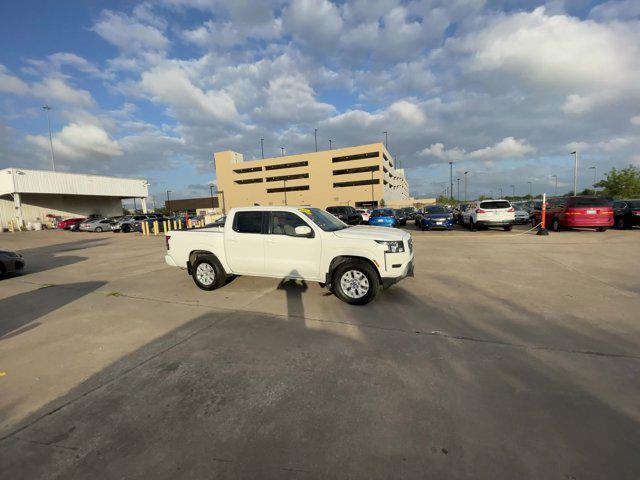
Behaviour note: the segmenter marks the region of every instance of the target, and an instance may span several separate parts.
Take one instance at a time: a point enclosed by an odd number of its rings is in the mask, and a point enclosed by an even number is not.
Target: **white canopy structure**
[[[14,168],[0,170],[0,225],[3,226],[12,221],[22,225],[27,222],[44,222],[51,217],[81,217],[93,214],[104,216],[115,216],[122,214],[122,200],[129,198],[140,199],[143,212],[146,212],[146,197],[148,197],[148,181],[141,179],[133,179]]]

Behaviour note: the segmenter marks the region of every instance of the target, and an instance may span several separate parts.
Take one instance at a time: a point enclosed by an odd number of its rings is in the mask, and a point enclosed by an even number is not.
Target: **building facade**
[[[225,208],[258,205],[310,205],[323,208],[333,205],[349,205],[359,207],[379,206],[383,200],[386,205],[404,201],[410,198],[408,185],[403,169],[396,168],[395,160],[382,143],[365,145],[255,160],[245,161],[242,154],[232,151],[219,152],[215,154],[215,164],[219,195],[224,198]]]
[[[144,180],[80,174],[65,173],[14,168],[0,170],[0,228],[7,226],[11,222],[15,225],[22,225],[32,222],[40,222],[44,223],[53,218],[85,217],[93,214],[108,217],[122,214],[122,200],[133,198],[140,199],[143,211],[146,212],[146,199],[148,195],[148,183]]]

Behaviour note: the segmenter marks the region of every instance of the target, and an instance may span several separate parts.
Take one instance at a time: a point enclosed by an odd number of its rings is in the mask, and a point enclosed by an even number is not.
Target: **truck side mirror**
[[[295,236],[302,237],[311,237],[313,232],[312,230],[309,226],[305,225],[300,225],[295,227]]]

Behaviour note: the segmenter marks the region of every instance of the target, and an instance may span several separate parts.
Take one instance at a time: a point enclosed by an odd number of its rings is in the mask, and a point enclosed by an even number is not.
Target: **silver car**
[[[112,220],[105,218],[101,219],[96,219],[81,223],[79,227],[79,231],[87,231],[96,232],[111,231]]]
[[[515,212],[515,223],[518,224],[525,224],[529,223],[530,219],[530,216],[528,212],[524,210],[520,209],[516,209]]]

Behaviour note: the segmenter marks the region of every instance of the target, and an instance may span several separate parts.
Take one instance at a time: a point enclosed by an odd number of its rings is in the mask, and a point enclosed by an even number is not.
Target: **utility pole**
[[[281,150],[281,156],[285,156],[284,155],[285,148],[281,146],[280,148]]]
[[[332,149],[332,139],[329,139],[329,145],[331,151]]]
[[[552,178],[555,178],[555,183],[554,196],[557,195],[558,178],[557,175],[552,175]]]
[[[383,132],[385,136],[385,147],[388,151],[388,132],[386,131]]]
[[[169,194],[173,191],[170,190],[167,190],[166,192],[167,200],[167,204],[166,204],[169,214],[170,217],[171,215],[170,200]]]
[[[261,151],[262,159],[264,159],[264,138],[261,137]]]
[[[452,196],[453,189],[453,185],[452,168],[453,162],[451,161],[449,162],[450,168],[450,188],[449,192],[450,196],[450,199],[453,199],[453,194]]]
[[[515,198],[515,186],[513,185],[511,185],[512,189],[512,200],[516,199]]]
[[[460,178],[458,178],[456,179],[457,183],[457,201],[460,202]]]
[[[467,199],[467,177],[468,171],[465,171],[464,174],[464,200],[466,203]]]
[[[598,192],[597,191],[596,189],[597,175],[597,166],[592,166],[588,168],[594,170],[594,179],[593,183],[594,193]]]
[[[532,197],[532,182],[530,181],[526,182],[529,184],[529,195],[531,199]]]
[[[51,155],[52,169],[54,173],[56,171],[55,164],[55,160],[53,147],[52,140],[52,133],[51,128],[50,115],[49,113],[52,109],[53,108],[46,104],[42,107],[46,113],[48,124],[48,125],[50,144]]]
[[[577,150],[573,152],[570,153],[575,156],[574,157],[574,196],[577,196],[577,187],[578,167],[578,154]]]
[[[211,205],[212,210],[215,209],[214,202],[213,190],[214,186],[215,185],[211,184],[209,185],[210,189]]]
[[[314,132],[315,145],[315,149],[316,153],[318,151],[317,134],[318,129],[316,128],[315,127]]]

